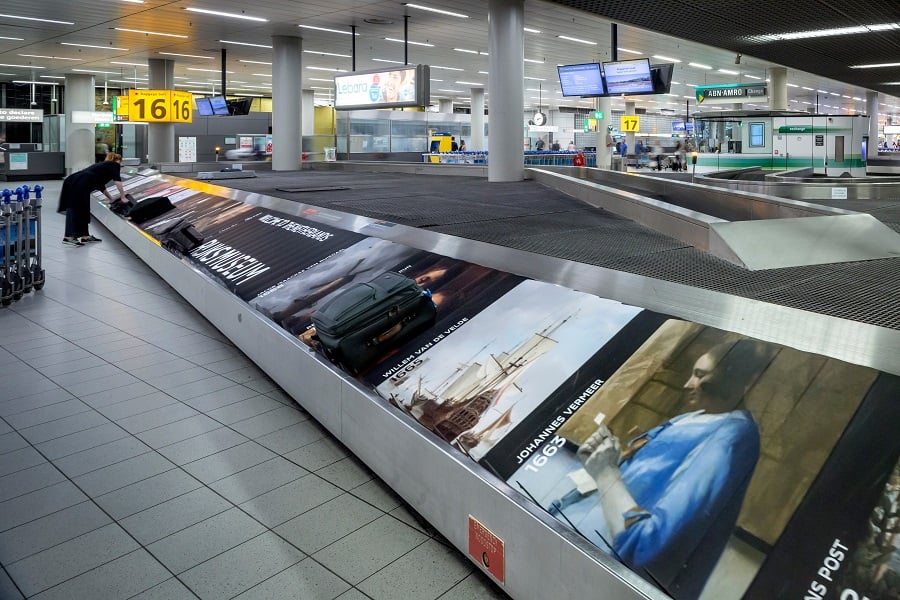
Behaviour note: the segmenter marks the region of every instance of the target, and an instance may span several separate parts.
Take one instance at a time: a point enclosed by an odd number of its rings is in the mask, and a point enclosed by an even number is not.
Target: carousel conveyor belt
[[[265,172],[255,179],[227,181],[230,187],[478,241],[711,290],[893,329],[900,329],[900,296],[897,292],[900,279],[900,258],[895,258],[754,271],[747,270],[629,220],[590,206],[531,180],[507,183],[488,183],[484,178],[436,175],[427,176],[397,173],[370,173],[311,169],[298,172]],[[890,228],[900,233],[900,197],[892,201],[854,202],[847,208],[872,214]],[[290,193],[285,188],[344,187],[341,191]]]

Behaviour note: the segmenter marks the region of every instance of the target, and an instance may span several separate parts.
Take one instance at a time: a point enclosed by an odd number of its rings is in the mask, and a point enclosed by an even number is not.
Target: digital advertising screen
[[[201,116],[211,116],[214,114],[209,98],[195,98],[195,102],[197,109],[197,113]]]
[[[213,97],[209,100],[212,108],[213,114],[216,115],[226,116],[231,115],[225,98],[220,96],[221,97]]]
[[[430,92],[429,69],[427,65],[408,65],[403,67],[389,70],[359,71],[349,74],[335,76],[335,109],[340,110],[424,106],[430,102]]]
[[[586,64],[562,65],[557,66],[563,96],[596,96],[605,94],[605,90],[600,65],[596,63],[588,63]]]
[[[612,62],[604,62],[603,67],[606,83],[606,87],[608,95],[654,93],[654,88],[650,66],[648,59],[635,59],[626,61]]]

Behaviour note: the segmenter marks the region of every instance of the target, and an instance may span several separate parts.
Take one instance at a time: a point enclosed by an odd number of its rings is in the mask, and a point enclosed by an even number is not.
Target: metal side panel
[[[596,597],[600,594],[606,600],[664,599],[668,597],[585,541],[483,470],[479,465],[456,456],[444,442],[337,371],[236,296],[185,261],[164,250],[133,225],[117,216],[94,198],[92,214],[200,312],[229,339],[456,546],[465,554],[468,549],[468,518],[470,514],[505,541],[505,591],[515,599],[552,598],[564,593],[573,597]]]

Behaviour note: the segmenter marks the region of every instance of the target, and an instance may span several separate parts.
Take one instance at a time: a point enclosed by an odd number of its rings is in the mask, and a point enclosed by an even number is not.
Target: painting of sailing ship
[[[477,460],[498,442],[640,311],[636,308],[546,283],[527,279],[451,334],[454,343],[436,346],[423,354],[414,369],[408,370],[402,379],[393,378],[378,386],[377,391],[445,440]]]

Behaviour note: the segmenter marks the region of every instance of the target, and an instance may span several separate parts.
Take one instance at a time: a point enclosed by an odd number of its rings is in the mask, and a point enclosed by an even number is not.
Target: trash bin
[[[324,147],[324,153],[325,157],[324,160],[328,162],[336,162],[336,147]]]

